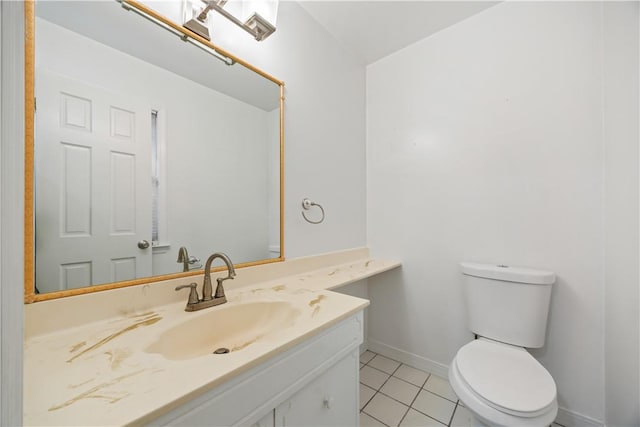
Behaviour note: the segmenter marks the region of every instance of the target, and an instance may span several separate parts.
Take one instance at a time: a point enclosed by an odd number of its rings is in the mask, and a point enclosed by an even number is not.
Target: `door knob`
[[[142,249],[146,249],[149,248],[150,245],[148,241],[146,240],[142,240],[137,243],[138,248]]]

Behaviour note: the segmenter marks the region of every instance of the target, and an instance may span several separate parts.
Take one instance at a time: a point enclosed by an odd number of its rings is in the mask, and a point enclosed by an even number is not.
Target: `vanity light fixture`
[[[190,43],[209,54],[220,60],[229,66],[233,66],[237,61],[219,52],[214,48],[202,44],[199,41],[185,35],[183,31],[177,27],[177,24],[169,23],[161,18],[155,12],[136,1],[130,0],[117,0],[125,10],[131,11],[156,24],[168,31],[177,35],[184,41]]]
[[[210,23],[209,11],[214,10],[250,34],[258,41],[262,41],[272,34],[276,29],[275,25],[277,16],[278,4],[278,0],[242,0],[242,11],[241,16],[242,20],[232,14],[223,7],[227,4],[227,0],[184,0],[184,27],[210,41],[211,39],[209,30],[211,26]]]

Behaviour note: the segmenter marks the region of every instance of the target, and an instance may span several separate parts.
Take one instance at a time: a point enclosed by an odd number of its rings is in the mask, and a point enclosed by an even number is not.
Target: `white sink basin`
[[[193,318],[183,322],[162,333],[145,351],[149,353],[158,353],[170,360],[184,360],[211,354],[218,349],[227,349],[231,352],[240,351],[257,341],[283,329],[291,326],[301,313],[288,302],[284,301],[260,301],[227,306],[212,307],[192,314]],[[224,353],[214,357],[225,357]]]

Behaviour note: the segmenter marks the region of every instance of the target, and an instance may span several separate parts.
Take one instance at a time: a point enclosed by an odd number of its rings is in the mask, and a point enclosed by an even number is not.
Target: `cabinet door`
[[[356,350],[331,367],[324,373],[275,409],[275,427],[283,427],[356,426],[358,425],[358,393],[359,369],[358,355]]]

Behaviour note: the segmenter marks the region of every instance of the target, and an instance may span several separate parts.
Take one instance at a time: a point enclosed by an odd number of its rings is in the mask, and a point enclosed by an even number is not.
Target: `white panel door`
[[[36,262],[36,285],[40,293],[150,276],[152,272],[152,258],[151,247],[144,249],[138,248],[138,241],[145,240],[151,242],[151,107],[133,97],[112,92],[38,68],[36,75],[36,98],[37,102],[35,162]]]

